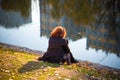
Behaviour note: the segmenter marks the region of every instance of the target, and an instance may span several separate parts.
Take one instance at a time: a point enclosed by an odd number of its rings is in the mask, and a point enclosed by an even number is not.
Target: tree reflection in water
[[[23,24],[30,23],[32,21],[31,18],[31,0],[1,0],[0,3],[0,24],[5,26],[2,26],[8,28],[18,27]]]
[[[119,48],[120,42],[120,14],[120,5],[119,7],[120,1],[118,0],[40,0],[41,20],[41,34],[44,35],[48,36],[50,33],[50,32],[55,26],[60,25],[67,27],[68,37],[73,40],[77,40],[83,37],[87,37],[87,48],[88,50],[90,46],[91,47],[97,50],[103,49],[102,50],[107,52],[105,53],[111,52],[116,53],[119,57],[120,55],[120,46]]]

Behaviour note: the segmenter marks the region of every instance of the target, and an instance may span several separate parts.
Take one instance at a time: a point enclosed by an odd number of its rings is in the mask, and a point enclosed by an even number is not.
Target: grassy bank
[[[76,64],[68,65],[64,64],[64,65],[50,63],[39,61],[36,59],[41,55],[36,54],[32,54],[24,51],[25,52],[20,51],[16,51],[10,48],[6,47],[0,46],[0,80],[120,80],[120,71],[118,70],[111,69],[104,67],[105,68],[99,67],[99,68],[94,65],[93,64],[88,62],[84,62],[82,61]]]

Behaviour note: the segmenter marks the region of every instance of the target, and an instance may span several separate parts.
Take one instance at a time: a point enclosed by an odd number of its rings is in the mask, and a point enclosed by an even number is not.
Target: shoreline
[[[28,48],[27,47],[23,47],[15,45],[4,43],[0,42],[0,47],[7,48],[14,51],[27,52],[28,53],[40,55],[44,54],[44,52],[42,51],[37,50]]]
[[[0,47],[9,49],[13,51],[24,52],[28,53],[42,56],[44,53],[43,51],[35,50],[36,49],[31,49],[24,47],[19,46],[10,44],[0,42]],[[110,67],[106,66],[96,63],[94,63],[86,61],[78,60],[80,61],[76,64],[81,67],[87,66],[92,67],[93,67],[100,70],[107,69],[107,70],[120,72],[120,69]]]

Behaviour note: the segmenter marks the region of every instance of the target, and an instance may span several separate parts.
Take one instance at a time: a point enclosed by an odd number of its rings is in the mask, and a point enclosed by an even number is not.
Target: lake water
[[[39,4],[39,0],[34,0],[28,0],[28,2],[24,2],[17,0],[23,5],[14,5],[17,3],[13,3],[11,7],[10,5],[11,3],[7,2],[9,3],[4,2],[7,0],[0,0],[0,42],[12,44],[16,45],[31,48],[29,49],[34,49],[42,51],[46,51],[48,46],[48,43],[49,35],[51,31],[55,26],[60,25],[64,26],[67,30],[67,38],[69,41],[69,46],[73,55],[76,59],[88,61],[101,64],[107,66],[120,69],[120,23],[119,25],[120,20],[120,16],[118,15],[117,14],[120,14],[120,11],[116,12],[116,18],[115,16],[116,26],[112,26],[109,24],[112,19],[110,21],[109,16],[106,12],[106,15],[101,18],[103,19],[97,22],[94,22],[94,26],[92,25],[94,20],[90,16],[93,14],[85,14],[89,16],[87,17],[81,13],[76,8],[76,7],[71,6],[76,2],[68,3],[68,5],[66,1],[66,6],[59,6],[57,3],[53,2],[47,2],[43,0],[40,0],[41,1]],[[89,11],[89,7],[86,9],[85,5],[82,5],[81,9],[81,11],[85,12]],[[73,13],[75,9],[77,10],[76,13],[80,13],[81,14],[77,14]],[[64,4],[64,1],[60,0],[60,4]],[[96,19],[97,19],[101,16],[97,16]],[[83,16],[82,15],[84,16],[79,18],[79,16]],[[103,22],[108,22],[107,24]],[[80,7],[78,3],[78,7]],[[17,6],[17,8],[13,8]],[[98,13],[96,11],[96,13],[94,15]],[[57,8],[60,7],[62,8]]]

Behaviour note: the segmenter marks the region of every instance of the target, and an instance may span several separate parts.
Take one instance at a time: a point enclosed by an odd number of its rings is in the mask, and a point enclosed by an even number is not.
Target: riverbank
[[[120,71],[119,69],[115,69],[108,67],[93,63],[91,63],[87,61],[79,61],[79,63],[70,65],[62,64],[64,65],[50,63],[39,61],[36,59],[41,56],[44,52],[36,50],[34,50],[27,48],[14,45],[7,44],[3,43],[0,43],[0,80],[49,80],[47,79],[56,80],[120,80]]]

